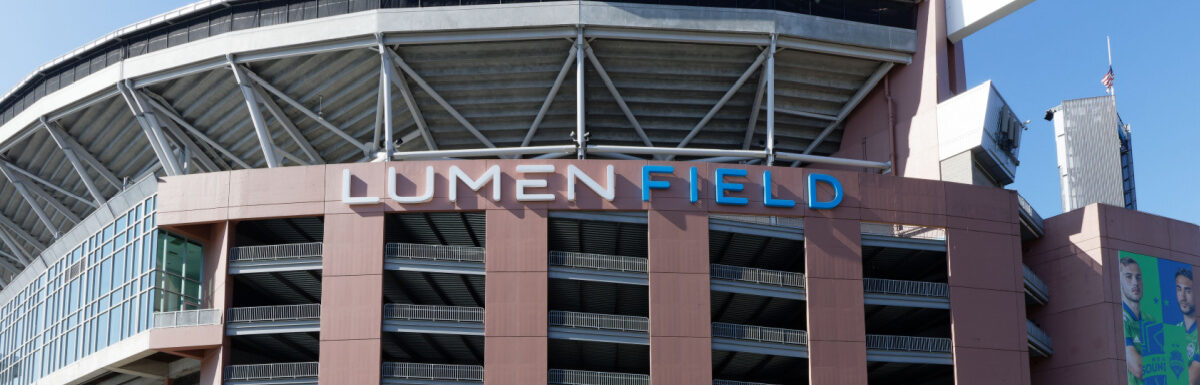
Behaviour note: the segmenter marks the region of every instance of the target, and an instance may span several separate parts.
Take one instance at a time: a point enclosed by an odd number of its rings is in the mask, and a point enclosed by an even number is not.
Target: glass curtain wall
[[[151,328],[152,312],[196,309],[201,305],[202,249],[200,244],[157,229],[155,221],[155,197],[151,196],[124,213],[56,261],[24,288],[7,288],[20,291],[6,303],[0,304],[0,385],[29,384],[75,361]]]

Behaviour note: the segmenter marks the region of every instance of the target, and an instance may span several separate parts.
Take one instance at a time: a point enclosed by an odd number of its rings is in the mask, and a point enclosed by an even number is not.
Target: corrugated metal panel
[[[1116,110],[1115,100],[1112,95],[1064,101],[1061,110],[1054,117],[1062,120],[1062,131],[1056,133],[1060,153],[1059,160],[1060,179],[1063,192],[1063,211],[1070,211],[1094,203],[1102,203],[1121,207],[1125,206],[1119,136],[1122,124]]]

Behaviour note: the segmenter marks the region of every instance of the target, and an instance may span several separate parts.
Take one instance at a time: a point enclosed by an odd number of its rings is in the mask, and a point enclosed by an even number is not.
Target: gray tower
[[[1113,95],[1064,101],[1061,105],[1046,112],[1046,119],[1054,122],[1063,208],[1064,213],[1093,203],[1100,203],[1136,209],[1136,201],[1130,128],[1120,119]]]

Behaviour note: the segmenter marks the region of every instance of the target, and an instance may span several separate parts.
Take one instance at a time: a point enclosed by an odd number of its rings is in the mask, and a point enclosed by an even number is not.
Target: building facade
[[[992,83],[967,89],[961,39],[1029,1],[987,5],[954,0],[734,1],[697,2],[288,0],[200,2],[125,28],[41,67],[0,102],[0,367],[0,384],[657,384],[968,384],[1177,383],[1192,372],[1183,355],[1188,337],[1159,337],[1142,331],[1187,329],[1189,296],[1169,301],[1200,242],[1197,226],[1097,204],[1043,221],[1016,192],[999,188],[1013,181],[1022,125]],[[1131,271],[1127,259],[1177,281],[1143,293],[1175,308],[1124,301],[1138,321],[1117,329],[1124,294],[1144,291],[1116,280]]]
[[[1101,203],[1125,207],[1136,210],[1136,190],[1133,167],[1131,129],[1121,118],[1117,110],[1115,96],[1109,96],[1068,100],[1046,113],[1054,122],[1063,207],[1063,211],[1071,211],[1095,203]]]

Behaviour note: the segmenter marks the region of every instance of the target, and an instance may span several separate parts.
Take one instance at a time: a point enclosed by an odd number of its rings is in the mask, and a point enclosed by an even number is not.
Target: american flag
[[[1111,66],[1108,71],[1102,78],[1102,83],[1106,88],[1107,92],[1111,93],[1112,91],[1115,76]]]

